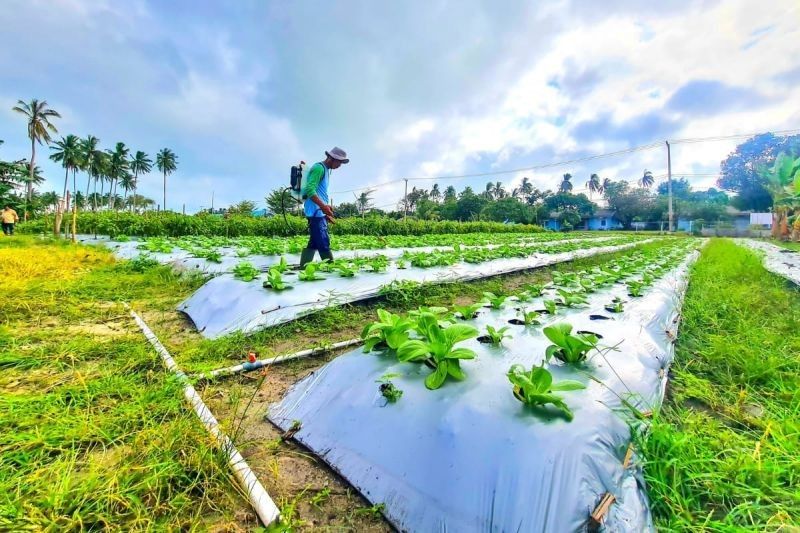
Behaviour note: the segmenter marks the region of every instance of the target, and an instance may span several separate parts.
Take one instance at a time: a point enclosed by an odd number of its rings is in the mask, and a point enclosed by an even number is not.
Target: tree
[[[86,197],[89,196],[90,185],[93,178],[94,178],[96,184],[97,176],[99,175],[97,165],[97,158],[99,139],[89,134],[87,138],[82,140],[80,144],[81,169],[87,173],[87,182]]]
[[[252,212],[256,209],[256,203],[252,201],[248,200],[243,200],[233,205],[228,209],[228,213],[233,214],[237,214],[249,216],[252,216]]]
[[[356,199],[356,204],[358,208],[359,213],[363,216],[364,214],[371,206],[372,201],[370,196],[373,192],[372,190],[363,191]]]
[[[93,161],[94,192],[97,193],[97,184],[100,183],[100,191],[99,196],[96,195],[92,197],[93,201],[93,210],[97,210],[97,203],[98,199],[102,203],[104,184],[109,174],[110,160],[108,154],[105,152],[97,150],[94,155]]]
[[[800,135],[786,136],[776,136],[770,132],[752,137],[741,144],[721,163],[721,175],[717,182],[718,186],[725,190],[738,193],[732,202],[740,209],[763,211],[767,210],[772,204],[772,198],[767,188],[766,179],[760,169],[767,168],[775,163],[777,156],[783,152],[796,155],[800,154]]]
[[[497,200],[502,199],[507,197],[508,195],[501,182],[497,181],[494,186],[492,192],[493,197]]]
[[[482,209],[479,216],[483,220],[487,220],[499,222],[529,223],[533,217],[530,207],[524,203],[518,201],[514,198],[504,198],[499,200],[487,203]]]
[[[688,199],[692,193],[692,186],[686,178],[680,178],[676,180],[674,178],[672,184],[672,190],[673,198],[679,198]],[[664,196],[668,196],[669,192],[669,186],[667,182],[662,182],[657,188],[657,194]]]
[[[437,203],[441,200],[442,196],[442,194],[439,188],[439,184],[434,183],[431,189],[429,196],[431,200]]]
[[[440,205],[428,198],[421,199],[417,205],[416,215],[418,219],[425,220],[438,220],[440,217],[438,209]]]
[[[476,196],[470,187],[466,187],[462,192],[456,204],[455,219],[462,221],[474,220],[478,218],[482,210],[489,200],[481,196]]]
[[[565,173],[562,178],[561,184],[560,182],[559,187],[559,193],[567,193],[571,192],[573,188],[573,184],[571,182],[572,177],[570,173]]]
[[[649,189],[654,183],[654,177],[651,171],[645,169],[643,174],[638,183],[640,187]]]
[[[604,178],[602,182],[601,187],[599,193],[604,194],[606,189],[613,184],[613,181],[609,178]]]
[[[567,231],[572,229],[581,222],[581,216],[578,212],[573,209],[567,209],[560,212],[558,216],[563,231]]]
[[[65,171],[65,177],[62,198],[66,198],[69,173],[72,169],[74,179],[74,173],[81,164],[80,141],[77,136],[70,134],[56,142],[50,148],[54,152],[49,156],[52,161],[61,163]],[[69,206],[65,204],[65,209],[68,210]],[[75,192],[73,188],[73,197]]]
[[[36,152],[35,148],[37,143],[41,145],[43,142],[49,144],[51,140],[50,133],[58,133],[57,128],[49,121],[54,118],[61,118],[60,114],[56,111],[49,108],[47,102],[33,99],[28,103],[18,100],[18,104],[11,109],[27,118],[27,124],[28,136],[31,141],[31,157],[29,163],[29,173],[28,188],[26,192],[26,202],[31,202],[32,186],[34,180],[35,158]],[[28,214],[26,206],[25,215],[25,219],[27,219]]]
[[[590,216],[594,211],[596,205],[583,193],[576,195],[569,193],[559,193],[549,196],[543,201],[548,210],[553,211],[573,210],[582,215]]]
[[[112,206],[111,200],[116,194],[116,189],[118,181],[122,179],[128,172],[129,168],[129,149],[121,142],[117,142],[114,151],[108,151],[109,162],[108,171],[108,177],[110,178],[109,191],[109,210]]]
[[[763,165],[757,170],[764,180],[765,186],[771,197],[773,208],[773,214],[772,237],[777,238],[785,238],[789,235],[788,224],[788,217],[791,209],[800,206],[800,157],[796,158],[786,153],[781,153],[776,158],[775,162],[770,166]]]
[[[523,200],[527,202],[531,194],[533,193],[534,189],[532,182],[530,181],[528,177],[523,177],[519,189],[521,195]]]
[[[456,189],[452,186],[453,185],[449,186],[445,189],[444,198],[445,201],[456,200],[457,196]]]
[[[359,216],[360,212],[359,208],[356,202],[344,202],[337,205],[335,211],[336,216],[339,218],[354,217]]]
[[[652,194],[649,190],[641,188],[632,189],[626,181],[621,180],[616,182],[610,181],[604,188],[604,195],[610,208],[614,211],[616,217],[626,228],[630,227],[631,222],[636,218],[639,220],[646,220],[650,219],[654,210],[654,199]]]
[[[492,182],[488,182],[482,195],[488,200],[492,200],[494,197],[494,185]]]
[[[139,176],[151,172],[152,168],[152,161],[144,151],[137,151],[130,162],[130,169],[133,174],[133,192],[134,190],[133,199],[132,210],[136,211],[136,192],[138,189],[138,180]]]
[[[592,173],[590,178],[587,182],[587,187],[589,191],[590,199],[593,194],[601,192],[602,185],[599,177],[596,173]]]
[[[122,200],[122,206],[124,207],[128,205],[127,200],[128,192],[134,189],[134,177],[130,172],[125,172],[121,177],[119,181],[119,185],[123,188],[124,192]]]
[[[177,165],[177,157],[169,148],[164,148],[157,153],[156,162],[157,167],[163,174],[163,210],[166,211],[166,177],[176,171]]]
[[[279,188],[270,192],[265,198],[268,212],[273,215],[280,215],[284,213],[289,214],[298,214],[301,204],[284,188]],[[339,214],[343,204],[337,205],[337,214]],[[359,212],[356,207],[355,213]]]

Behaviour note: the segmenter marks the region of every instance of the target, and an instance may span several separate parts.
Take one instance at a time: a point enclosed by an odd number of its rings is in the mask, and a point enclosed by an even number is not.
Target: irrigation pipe
[[[262,360],[258,360],[252,363],[248,362],[233,366],[214,370],[197,376],[199,378],[212,378],[220,376],[226,376],[244,372],[253,371],[263,367],[292,360],[298,359],[338,349],[362,344],[364,342],[360,337],[348,340],[321,346],[271,358]]]
[[[189,381],[188,377],[178,366],[172,357],[153,332],[138,314],[125,302],[126,307],[144,335],[161,357],[166,367],[177,376],[183,385],[184,395],[187,400],[192,406],[197,415],[228,457],[228,461],[238,481],[247,493],[251,505],[263,523],[268,526],[280,518],[279,510],[274,502],[231,440],[219,426],[218,422]]]

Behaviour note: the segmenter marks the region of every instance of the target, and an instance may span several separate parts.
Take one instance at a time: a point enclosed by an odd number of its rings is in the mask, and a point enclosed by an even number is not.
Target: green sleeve
[[[316,163],[309,172],[303,187],[303,197],[310,198],[316,194],[320,183],[324,175],[324,169],[322,165],[318,163]]]

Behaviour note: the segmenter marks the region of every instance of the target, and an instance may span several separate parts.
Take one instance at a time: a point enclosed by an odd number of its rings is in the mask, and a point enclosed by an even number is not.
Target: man
[[[2,225],[3,233],[7,236],[13,235],[15,225],[19,220],[18,214],[10,205],[6,204],[2,212],[1,219],[2,217]]]
[[[345,150],[335,147],[329,151],[325,151],[326,159],[313,165],[309,172],[304,185],[302,193],[304,200],[304,213],[308,220],[310,240],[307,246],[301,253],[300,264],[301,268],[313,260],[316,252],[318,252],[322,260],[333,261],[328,231],[328,223],[332,224],[336,222],[329,202],[328,189],[330,172],[349,162]]]

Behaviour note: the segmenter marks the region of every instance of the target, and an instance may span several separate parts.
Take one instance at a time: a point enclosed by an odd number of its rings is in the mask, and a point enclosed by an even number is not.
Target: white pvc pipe
[[[221,429],[218,422],[189,381],[186,375],[177,365],[174,360],[152,331],[138,314],[125,304],[133,318],[147,339],[159,354],[167,368],[176,375],[183,384],[185,397],[192,406],[197,415],[222,449],[227,454],[229,463],[237,479],[246,492],[252,506],[265,526],[268,526],[280,518],[279,510],[272,499],[228,436]]]
[[[360,338],[356,338],[331,344],[304,350],[290,354],[283,355],[268,359],[258,360],[253,363],[248,362],[233,366],[214,370],[197,376],[198,377],[214,377],[252,371],[270,365],[296,359],[307,357],[313,355],[351,346],[362,344],[364,341]]]

